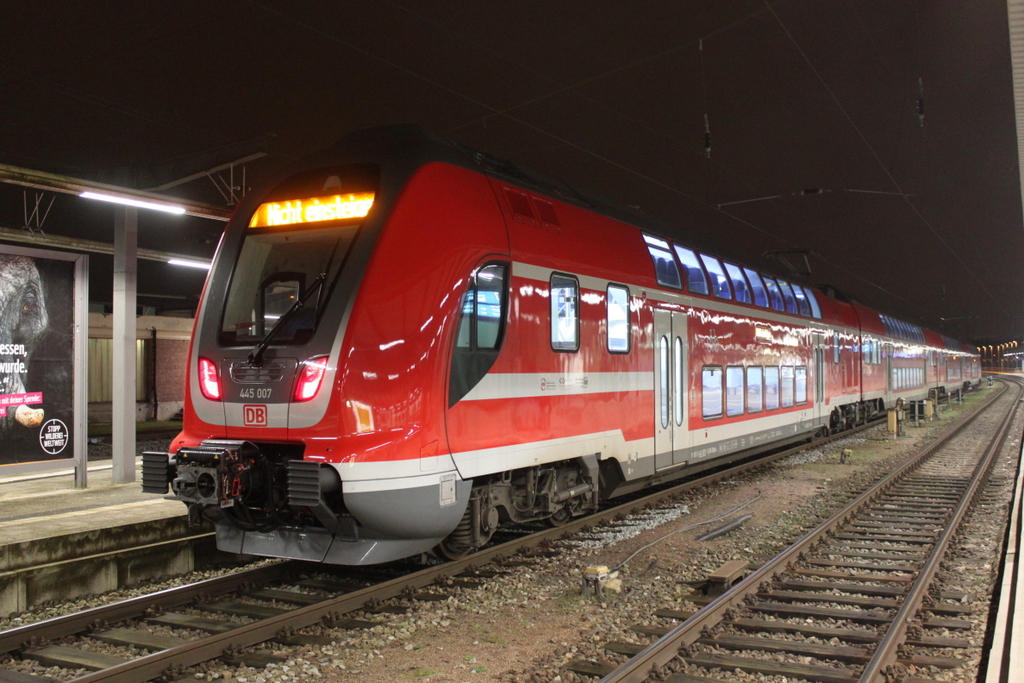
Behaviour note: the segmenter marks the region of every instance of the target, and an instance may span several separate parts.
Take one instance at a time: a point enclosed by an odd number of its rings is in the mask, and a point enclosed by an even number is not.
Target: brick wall
[[[184,400],[184,389],[186,373],[188,340],[162,339],[158,338],[155,345],[156,361],[155,365],[156,373],[154,385],[159,408],[157,419],[166,419],[165,413],[173,414],[180,408]]]

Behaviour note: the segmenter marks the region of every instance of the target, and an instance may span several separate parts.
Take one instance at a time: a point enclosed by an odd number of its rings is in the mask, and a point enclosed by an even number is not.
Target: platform
[[[216,553],[211,526],[189,528],[183,503],[141,492],[141,457],[137,458],[135,483],[113,484],[110,460],[89,464],[89,488],[75,489],[73,469],[29,475],[0,476],[0,616],[18,612],[44,602],[109,591],[124,586],[184,573],[197,568],[197,558],[210,561]]]
[[[74,469],[31,475],[0,476],[0,547],[16,543],[117,527],[129,522],[135,524],[180,517],[185,514],[185,505],[141,492],[141,458],[137,458],[136,481],[128,484],[112,484],[112,467],[109,461],[89,464],[89,487],[82,489],[74,488]],[[0,570],[7,569],[0,562]]]

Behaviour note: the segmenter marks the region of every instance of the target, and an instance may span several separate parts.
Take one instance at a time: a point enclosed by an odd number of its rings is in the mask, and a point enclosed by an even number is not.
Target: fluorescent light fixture
[[[83,198],[93,199],[141,208],[155,210],[180,215],[185,213],[185,208],[180,206],[143,201],[121,196],[86,191],[78,195]]]
[[[209,270],[212,264],[207,262],[194,261],[183,259],[175,259],[166,260],[168,264],[195,268]]]

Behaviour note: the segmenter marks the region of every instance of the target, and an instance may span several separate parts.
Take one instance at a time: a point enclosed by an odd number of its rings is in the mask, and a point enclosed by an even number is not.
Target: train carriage
[[[557,524],[595,508],[602,500],[785,443],[859,424],[925,379],[921,341],[869,309],[670,240],[664,226],[414,128],[402,127],[363,132],[280,176],[267,190],[249,195],[228,225],[202,298],[192,342],[184,429],[167,451],[144,456],[144,490],[173,495],[216,525],[219,548],[235,552],[346,564],[383,562],[433,550],[444,557],[459,556],[484,544],[500,523],[545,520]],[[960,379],[959,364],[945,367]]]

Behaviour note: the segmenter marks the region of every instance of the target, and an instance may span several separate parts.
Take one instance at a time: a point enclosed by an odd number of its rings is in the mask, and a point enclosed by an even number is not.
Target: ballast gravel
[[[506,683],[574,683],[596,679],[568,671],[565,666],[579,660],[615,665],[626,659],[603,650],[603,644],[613,640],[645,645],[652,639],[631,629],[637,626],[671,626],[672,622],[652,615],[657,608],[691,612],[698,608],[688,600],[691,586],[726,561],[745,558],[755,565],[773,555],[906,457],[935,431],[946,427],[962,406],[943,411],[939,422],[908,430],[910,437],[893,440],[882,428],[805,452],[723,482],[683,494],[673,502],[517,558],[525,564],[493,564],[485,568],[504,573],[488,579],[484,588],[460,588],[446,580],[429,590],[448,596],[443,602],[421,602],[404,598],[388,602],[406,605],[410,611],[400,615],[354,613],[348,616],[378,623],[368,630],[347,630],[320,624],[302,632],[333,637],[331,645],[286,648],[268,642],[254,649],[281,655],[282,662],[261,668],[229,666],[215,661],[181,672],[172,680],[214,680],[229,683],[260,683],[304,681],[379,683],[405,681],[448,683],[499,681]],[[970,637],[980,643],[984,635],[983,610],[989,600],[981,593],[996,569],[990,560],[998,550],[991,544],[975,538],[958,550],[962,562],[950,565],[949,585],[977,593],[979,630]],[[49,606],[0,623],[1,629],[153,590],[153,585],[69,604]],[[581,587],[587,566],[618,567],[622,592],[584,596]],[[82,674],[4,659],[2,666],[63,681]],[[742,514],[754,515],[744,526],[709,542],[695,542],[699,534]],[[704,672],[730,680],[782,683],[782,678],[733,672]],[[967,670],[917,673],[943,681],[974,681]],[[196,635],[162,627],[149,627],[153,632],[181,637]],[[994,539],[999,517],[994,514],[986,531]],[[161,584],[167,587],[198,579],[194,575]],[[835,621],[834,627],[864,629],[862,625]],[[838,463],[843,450],[853,451],[848,464]],[[720,516],[745,504],[744,508],[722,521]],[[973,403],[985,395],[981,393],[969,397]],[[205,578],[223,572],[203,572]]]

